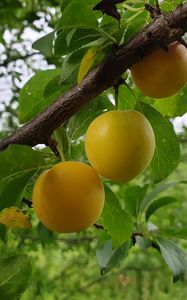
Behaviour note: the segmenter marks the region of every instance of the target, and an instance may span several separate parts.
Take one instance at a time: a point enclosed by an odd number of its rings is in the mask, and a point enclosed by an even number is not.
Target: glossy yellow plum
[[[88,165],[80,162],[70,161],[62,162],[57,164],[50,169],[44,172],[38,177],[33,190],[33,207],[40,221],[50,230],[58,232],[78,232],[89,227],[95,223],[101,214],[104,204],[104,189],[100,177],[94,169]]]
[[[176,43],[170,44],[167,51],[160,49],[151,54],[132,66],[131,71],[132,77],[136,85],[141,91],[145,96],[149,96],[155,98],[163,98],[171,96],[176,94],[185,84],[187,80],[187,50],[185,46],[177,42]]]
[[[96,118],[90,125],[87,131],[85,141],[85,148],[86,154],[91,165],[96,169],[98,173],[107,178],[116,181],[126,182],[132,179],[147,168],[153,157],[155,146],[155,139],[153,130],[149,122],[142,113],[132,110],[128,110],[124,111],[110,111],[103,114]]]

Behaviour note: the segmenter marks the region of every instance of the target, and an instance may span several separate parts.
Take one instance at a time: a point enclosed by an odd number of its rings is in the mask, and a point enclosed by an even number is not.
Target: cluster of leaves
[[[119,109],[135,109],[141,111],[151,123],[156,137],[156,149],[154,157],[147,172],[140,178],[141,184],[120,185],[105,180],[106,204],[98,224],[105,229],[102,246],[97,252],[97,259],[103,274],[115,267],[126,257],[135,244],[144,249],[153,248],[159,251],[172,271],[174,282],[183,276],[186,264],[184,254],[170,238],[187,238],[187,228],[172,228],[168,231],[151,224],[150,219],[158,209],[178,201],[175,197],[167,196],[158,195],[169,187],[185,185],[185,181],[167,183],[163,182],[177,167],[180,157],[180,149],[179,142],[169,118],[179,116],[187,111],[186,101],[187,91],[186,87],[176,96],[157,101],[142,95],[135,87],[129,73],[126,77],[127,85],[120,86],[118,105]],[[97,10],[99,1],[77,0],[67,1],[53,1],[53,5],[60,6],[62,14],[54,30],[38,40],[33,44],[33,48],[40,51],[46,58],[56,62],[56,68],[38,72],[25,85],[22,89],[19,96],[19,120],[21,124],[27,122],[47,107],[60,95],[69,89],[72,84],[78,83],[84,78],[91,67],[98,63],[109,53],[115,44],[119,45],[126,42],[146,24],[150,21],[150,17],[143,5],[149,1],[128,0],[117,4],[120,19],[120,23],[116,19]],[[34,149],[24,146],[13,145],[0,154],[0,222],[7,225],[7,207],[16,207],[25,208],[24,201],[32,199],[32,188],[37,177],[42,171],[59,162],[49,148]],[[84,135],[89,125],[93,119],[107,110],[113,110],[114,106],[110,99],[114,97],[114,91],[110,89],[92,101],[53,134],[66,160],[77,160],[87,162],[84,152]],[[14,264],[20,264],[23,272],[16,274],[18,278],[15,291],[11,292],[15,298],[22,290],[19,286],[19,276],[24,276],[25,268],[28,268],[26,257],[14,257],[10,259],[12,275],[7,274],[8,280],[0,279],[0,287],[4,293],[7,284],[14,280]],[[20,14],[25,1],[15,1],[15,9],[14,16],[19,16],[20,20],[27,19],[26,15]],[[161,9],[167,11],[175,8],[182,1],[162,1]],[[0,225],[0,238],[5,241],[7,231],[4,225]],[[36,1],[38,5],[46,5],[46,1]],[[2,268],[8,262],[2,260]],[[34,1],[27,1],[32,5]],[[7,5],[11,3],[11,1],[7,1]],[[13,215],[8,213],[9,218]],[[154,0],[149,2],[154,4]]]
[[[32,51],[32,37],[43,35],[51,29],[49,28],[54,28],[57,19],[60,13],[59,1],[51,1],[45,0],[41,1],[3,0],[0,5],[0,86],[0,98],[1,104],[0,113],[1,119],[0,126],[9,131],[11,131],[19,126],[17,114],[17,110],[19,93],[25,79],[31,76],[43,66],[46,59],[42,59],[42,55]],[[50,64],[55,63],[50,58],[46,60]],[[1,133],[1,138],[8,133]]]

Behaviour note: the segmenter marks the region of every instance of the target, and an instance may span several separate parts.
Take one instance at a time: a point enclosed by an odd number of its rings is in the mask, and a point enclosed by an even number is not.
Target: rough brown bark
[[[116,80],[129,68],[138,61],[152,52],[162,46],[165,47],[170,43],[177,40],[180,40],[182,36],[187,30],[187,2],[186,2],[171,13],[158,15],[153,21],[127,43],[119,47],[105,60],[90,72],[81,83],[80,85],[73,86],[70,90],[60,97],[49,107],[6,139],[0,142],[0,150],[5,150],[9,144],[22,144],[32,146],[36,145],[40,143],[48,144],[53,131],[77,112],[89,101],[94,98],[113,85]]]

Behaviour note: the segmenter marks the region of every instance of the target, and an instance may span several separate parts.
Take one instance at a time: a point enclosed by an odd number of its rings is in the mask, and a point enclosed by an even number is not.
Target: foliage
[[[7,207],[18,207],[31,216],[32,228],[11,229],[0,224],[0,295],[2,299],[18,299],[28,286],[28,290],[19,299],[44,299],[48,300],[59,299],[124,299],[125,292],[129,300],[135,299],[144,300],[152,298],[156,300],[183,299],[187,292],[186,287],[182,282],[173,287],[170,278],[172,273],[174,282],[182,278],[185,282],[187,226],[186,221],[187,208],[186,203],[186,146],[179,143],[185,140],[184,134],[177,136],[170,118],[180,116],[187,112],[187,88],[185,87],[177,95],[166,99],[156,100],[142,95],[134,85],[129,71],[124,74],[126,84],[119,87],[118,109],[136,109],[145,115],[152,125],[156,139],[156,152],[148,170],[129,183],[123,184],[103,179],[106,193],[106,205],[97,226],[77,234],[64,235],[51,232],[38,222],[31,207],[32,189],[37,176],[44,170],[49,168],[59,161],[50,148],[12,145],[0,155],[0,221]],[[6,0],[0,7],[0,76],[7,79],[10,75],[12,95],[8,101],[2,101],[3,109],[0,113],[2,117],[2,138],[22,123],[28,122],[47,107],[74,84],[80,83],[89,71],[111,52],[115,44],[120,45],[126,42],[151,20],[149,14],[144,8],[145,3],[155,4],[155,1],[145,1],[129,0],[116,6],[121,16],[120,22],[111,16],[93,9],[100,1],[63,0],[43,1]],[[114,109],[115,91],[110,89],[91,101],[54,133],[62,158],[87,162],[84,150],[84,137],[89,124],[99,115],[105,111]],[[23,38],[28,29],[38,33],[39,39],[34,41],[32,51]],[[161,10],[170,11],[183,1],[165,1],[161,2]],[[28,80],[23,87],[23,69],[25,68]],[[39,61],[45,63],[44,71]],[[32,284],[28,285],[30,275]],[[167,265],[163,266],[163,258]],[[38,60],[33,60],[35,54]],[[43,30],[46,25],[48,30]],[[32,275],[30,263],[33,269]]]

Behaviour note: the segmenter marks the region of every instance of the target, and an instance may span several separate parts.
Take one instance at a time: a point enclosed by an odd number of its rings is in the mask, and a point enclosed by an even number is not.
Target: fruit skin
[[[139,112],[131,110],[124,111],[110,111],[103,114],[96,118],[90,125],[86,133],[85,146],[86,154],[90,163],[98,172],[98,173],[111,180],[125,182],[130,180],[137,176],[141,172],[146,169],[153,157],[155,146],[155,139],[153,130],[148,120]]]
[[[149,96],[155,98],[162,98],[171,96],[177,93],[185,84],[187,80],[187,50],[185,46],[177,42],[169,45],[168,52],[161,49],[158,50],[143,59],[133,66],[132,65],[131,71],[132,77],[137,87],[141,90],[144,95]]]
[[[88,165],[83,163],[72,161],[68,161],[57,164],[47,171],[43,172],[38,178],[35,184],[33,192],[33,207],[40,221],[50,230],[58,232],[78,232],[83,229],[85,229],[94,224],[100,215],[104,205],[104,189],[100,177],[94,169]]]

